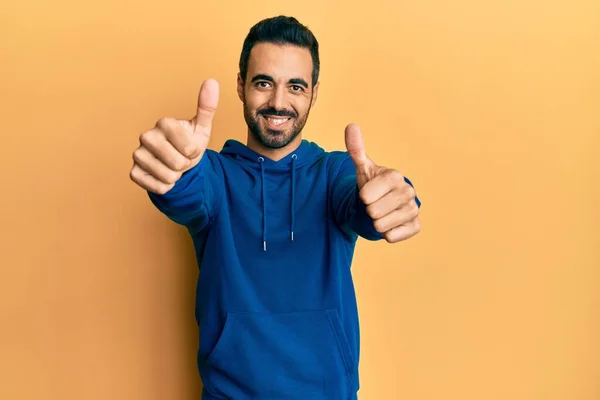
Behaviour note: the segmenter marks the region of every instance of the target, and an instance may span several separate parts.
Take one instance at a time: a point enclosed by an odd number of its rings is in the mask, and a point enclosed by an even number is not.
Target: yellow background
[[[0,199],[0,398],[8,400],[123,399],[199,399],[200,384],[195,363],[197,332],[193,315],[196,268],[188,234],[157,212],[128,175],[139,134],[164,116],[191,117],[195,111],[197,91],[204,78],[215,77],[221,84],[221,98],[211,148],[220,149],[226,138],[245,140],[246,129],[235,89],[238,58],[246,31],[261,18],[278,14],[293,14],[314,31],[321,44],[322,67],[320,96],[304,134],[329,150],[344,148],[344,125],[356,121],[363,129],[368,153],[376,162],[399,169],[413,180],[423,201],[421,234],[401,244],[359,242],[354,269],[361,316],[361,400],[600,400],[600,233],[600,3],[595,0],[421,1],[371,1],[351,6],[348,2],[215,1],[75,1],[9,0],[0,7],[1,194]]]

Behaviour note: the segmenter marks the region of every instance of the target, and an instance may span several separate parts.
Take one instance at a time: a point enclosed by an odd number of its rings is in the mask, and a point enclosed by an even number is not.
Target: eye
[[[295,91],[302,91],[305,89],[301,86],[297,85],[292,85],[292,90]]]
[[[270,85],[270,83],[266,81],[261,81],[257,82],[257,87],[262,88],[268,88]]]

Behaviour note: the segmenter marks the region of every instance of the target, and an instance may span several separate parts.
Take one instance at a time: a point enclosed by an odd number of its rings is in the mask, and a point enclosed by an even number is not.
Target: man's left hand
[[[355,124],[351,124],[346,127],[345,134],[345,141],[347,150],[355,165],[360,198],[366,206],[367,213],[373,219],[375,229],[382,234],[387,242],[393,243],[405,240],[415,235],[420,231],[419,208],[417,204],[415,191],[411,185],[406,182],[403,175],[396,170],[378,165],[367,156],[360,128]]]

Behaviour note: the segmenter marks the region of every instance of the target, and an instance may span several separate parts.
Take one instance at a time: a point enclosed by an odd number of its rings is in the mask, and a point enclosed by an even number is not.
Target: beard
[[[244,103],[244,118],[251,134],[260,144],[266,148],[273,149],[279,149],[285,147],[297,137],[305,126],[310,111],[310,107],[305,114],[300,117],[294,110],[277,110],[271,107],[267,107],[260,109],[255,113],[247,107],[247,103]],[[266,128],[261,127],[261,121],[266,115],[283,117],[290,117],[292,125],[286,129],[279,130]]]

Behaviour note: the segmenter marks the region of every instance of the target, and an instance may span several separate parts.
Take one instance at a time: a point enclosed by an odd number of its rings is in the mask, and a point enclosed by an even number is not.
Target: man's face
[[[309,50],[295,46],[266,43],[259,43],[253,47],[249,59],[247,75],[244,82],[242,77],[238,77],[238,94],[244,105],[244,116],[250,132],[257,141],[267,148],[276,149],[284,147],[294,140],[302,130],[307,120],[310,109],[316,100],[318,84],[312,89],[312,74],[313,64],[311,55]]]

